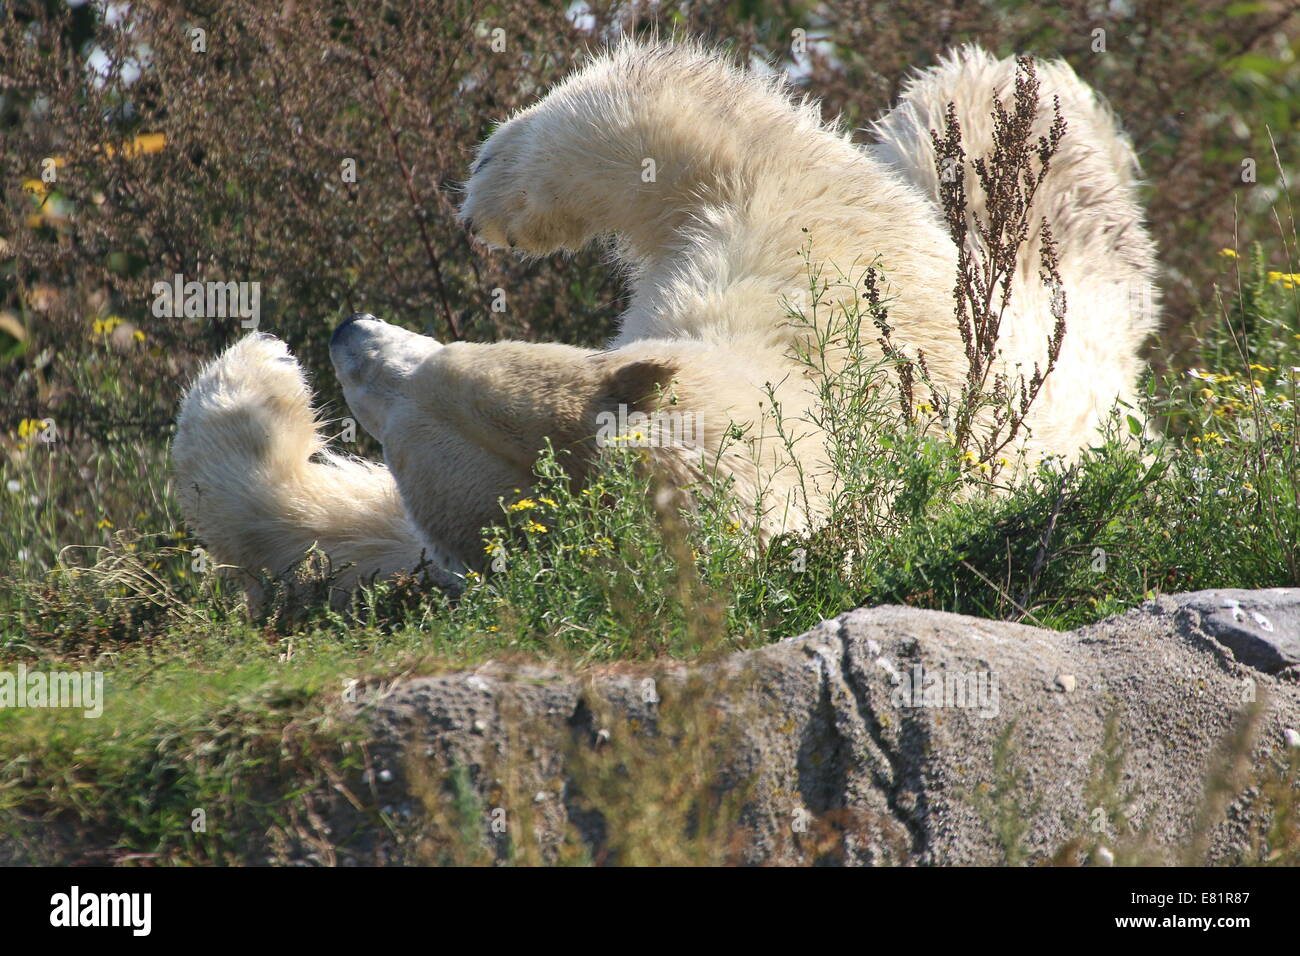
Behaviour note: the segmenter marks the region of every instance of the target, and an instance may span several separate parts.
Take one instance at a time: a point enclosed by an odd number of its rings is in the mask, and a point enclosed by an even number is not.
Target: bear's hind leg
[[[328,452],[311,407],[311,395],[301,368],[281,340],[259,333],[240,340],[203,369],[183,400],[172,450],[178,499],[187,522],[219,564],[278,574],[295,564],[314,546],[328,555],[342,597],[360,581],[416,567],[426,558],[439,585],[454,587],[456,569],[441,550],[424,544],[408,518],[390,473],[381,465]]]

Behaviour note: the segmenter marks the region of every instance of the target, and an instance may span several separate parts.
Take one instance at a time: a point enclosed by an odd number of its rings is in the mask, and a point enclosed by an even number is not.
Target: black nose
[[[364,320],[379,321],[375,316],[369,313],[357,312],[352,314],[336,327],[331,337],[330,342],[331,347],[352,327],[357,320]]]

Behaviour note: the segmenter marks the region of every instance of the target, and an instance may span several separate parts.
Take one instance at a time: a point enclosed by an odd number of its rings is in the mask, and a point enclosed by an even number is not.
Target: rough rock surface
[[[373,790],[393,827],[362,852],[369,860],[406,858],[402,846],[428,820],[448,779],[458,779],[459,807],[472,807],[469,833],[481,833],[485,852],[505,854],[509,832],[546,860],[575,847],[597,860],[622,860],[628,808],[606,789],[622,780],[643,801],[695,787],[707,806],[731,806],[732,858],[745,862],[981,864],[1073,857],[1094,862],[1141,847],[1141,861],[1232,862],[1264,854],[1258,787],[1237,781],[1219,806],[1204,797],[1224,746],[1245,725],[1251,728],[1244,769],[1257,777],[1284,762],[1300,725],[1300,590],[1208,591],[1158,599],[1123,615],[1069,633],[895,606],[853,611],[798,637],[708,663],[658,668],[613,667],[575,674],[491,664],[475,671],[405,680],[358,704],[372,731]],[[662,840],[676,840],[670,813],[659,826]],[[1113,783],[1104,784],[1107,754],[1112,755]],[[687,813],[686,829],[706,825]]]

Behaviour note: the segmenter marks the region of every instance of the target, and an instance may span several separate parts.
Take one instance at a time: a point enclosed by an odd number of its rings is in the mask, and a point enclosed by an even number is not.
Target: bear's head
[[[336,329],[330,341],[331,358],[349,405],[361,425],[383,445],[384,455],[410,516],[429,542],[445,547],[471,569],[485,564],[481,529],[503,520],[501,505],[525,495],[535,479],[533,468],[548,439],[561,455],[570,473],[580,481],[596,452],[600,415],[621,406],[647,409],[675,372],[665,364],[563,345],[511,342],[442,344],[365,314],[354,315]]]

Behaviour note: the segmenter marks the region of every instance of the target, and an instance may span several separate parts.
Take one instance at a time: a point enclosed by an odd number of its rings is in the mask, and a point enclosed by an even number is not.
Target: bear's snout
[[[368,313],[354,313],[338,326],[332,334],[329,347],[331,360],[349,405],[364,427],[382,441],[382,424],[392,403],[402,399],[404,383],[412,372],[443,347],[438,341],[388,323]]]
[[[368,380],[378,377],[386,370],[398,374],[406,374],[443,346],[437,340],[407,330],[384,321],[368,313],[353,313],[334,330],[330,340],[330,356],[340,379],[346,385],[349,381]]]
[[[336,344],[351,331],[355,330],[357,321],[380,321],[373,315],[369,313],[355,312],[336,327],[330,339],[330,349],[333,350]]]

